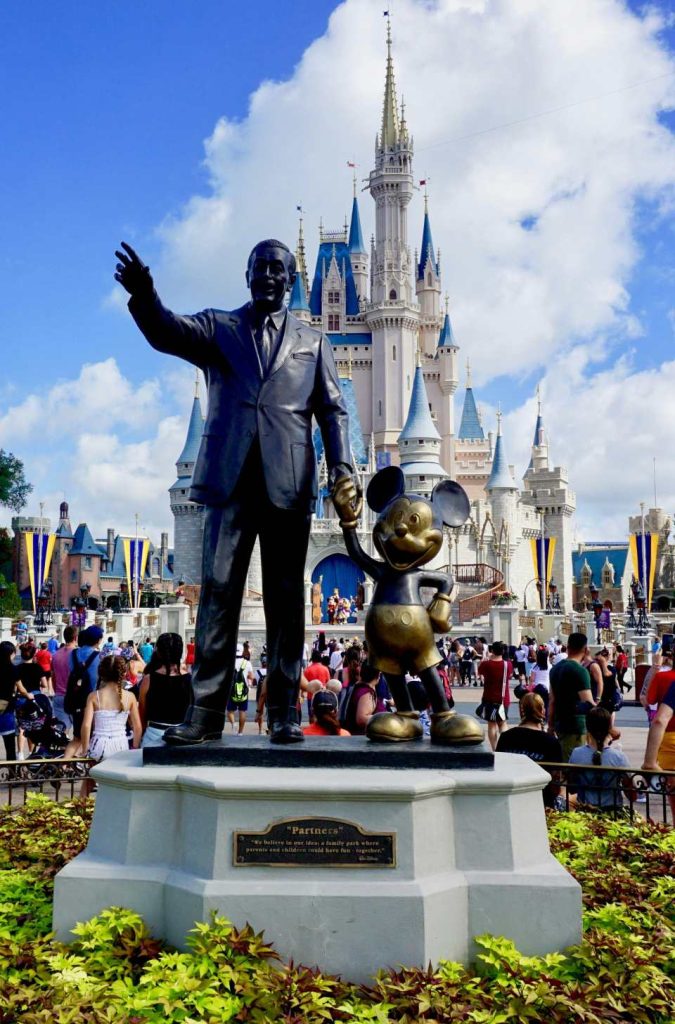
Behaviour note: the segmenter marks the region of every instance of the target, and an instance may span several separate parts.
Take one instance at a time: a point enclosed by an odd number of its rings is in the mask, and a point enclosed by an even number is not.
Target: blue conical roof
[[[431,415],[422,369],[419,365],[416,369],[407,420],[400,435],[399,440],[425,439],[441,440],[440,436]]]
[[[446,312],[444,320],[438,341],[438,347],[444,346],[449,347],[453,346],[457,347],[453,331],[448,312]]]
[[[423,279],[425,270],[428,261],[431,260],[432,265],[435,273],[438,274],[438,266],[436,262],[428,212],[425,210],[422,242],[418,267],[418,279]]]
[[[357,198],[354,196],[353,201],[348,244],[349,252],[366,255],[366,251],[363,239]]]
[[[491,472],[486,487],[487,492],[497,489],[514,490],[517,489],[509,468],[504,449],[503,440],[500,427],[498,431],[495,448]]]
[[[297,273],[291,292],[288,307],[290,311],[303,311],[310,312],[305,289],[302,274]]]
[[[196,461],[202,436],[204,422],[199,398],[195,396],[189,422],[187,435],[183,450],[177,459],[177,463],[193,463]]]
[[[484,440],[484,433],[481,425],[475,400],[472,388],[467,385],[458,435],[458,440]]]
[[[541,411],[541,404],[539,404],[537,417],[535,427],[533,443],[533,448],[538,447],[543,439],[543,419]],[[530,460],[527,468],[526,473],[530,471],[533,467],[533,454],[531,454]]]
[[[102,549],[96,544],[89,528],[84,522],[78,525],[73,538],[73,543],[69,553],[72,555],[84,555],[88,556],[95,555],[100,557],[103,553]]]

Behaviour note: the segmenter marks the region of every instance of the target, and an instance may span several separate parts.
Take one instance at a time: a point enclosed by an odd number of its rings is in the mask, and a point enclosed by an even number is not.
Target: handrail
[[[579,765],[567,763],[536,762],[550,773],[555,785],[563,788],[565,811],[572,807],[620,817],[628,816],[632,820],[639,813],[637,807],[643,807],[645,818],[668,824],[670,811],[670,823],[674,824],[673,807],[669,805],[669,799],[675,798],[675,771],[660,769],[656,771],[629,767],[602,765]],[[591,797],[587,803],[572,804],[570,796],[580,788]],[[602,799],[598,794],[609,794],[611,799],[599,808]],[[594,774],[600,777],[598,782],[591,782]],[[655,810],[661,813],[654,815]]]
[[[7,761],[0,761],[0,805],[12,806],[16,803],[14,793],[22,794],[22,803],[26,803],[29,792],[53,792],[54,799],[73,799],[76,794],[76,788],[89,774],[90,769],[97,763],[95,759],[87,757],[76,758],[30,759]]]

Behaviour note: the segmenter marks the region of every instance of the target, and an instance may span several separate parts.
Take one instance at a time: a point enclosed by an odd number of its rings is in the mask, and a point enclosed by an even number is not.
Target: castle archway
[[[322,607],[322,614],[325,622],[327,616],[326,601],[337,587],[342,597],[352,597],[356,599],[360,586],[364,583],[365,577],[363,571],[346,555],[339,553],[334,553],[323,558],[313,569],[311,579],[314,584],[322,577],[321,586],[323,596]]]

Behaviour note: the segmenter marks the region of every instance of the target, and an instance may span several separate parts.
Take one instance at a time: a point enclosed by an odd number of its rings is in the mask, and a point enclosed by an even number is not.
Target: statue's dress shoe
[[[303,742],[305,738],[301,727],[293,721],[276,721],[272,724],[270,736],[270,742],[276,744],[289,744]]]
[[[456,714],[453,710],[431,714],[431,741],[436,744],[455,745],[471,745],[480,744],[484,739],[484,732],[482,726],[470,716]]]
[[[417,740],[423,737],[423,728],[419,721],[419,712],[380,712],[370,717],[366,730],[366,736],[371,740],[377,742],[397,742],[413,740]]]
[[[170,745],[191,745],[220,740],[222,735],[222,728],[215,730],[197,722],[185,722],[170,727],[164,732],[163,737],[164,742]]]

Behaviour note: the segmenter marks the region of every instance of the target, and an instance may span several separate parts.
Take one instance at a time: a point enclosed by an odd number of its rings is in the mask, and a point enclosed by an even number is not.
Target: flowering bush
[[[348,1024],[411,1024],[415,1022],[499,1024],[672,1024],[675,1001],[675,833],[662,827],[575,814],[552,814],[549,820],[552,849],[584,887],[584,941],[564,952],[540,957],[523,957],[508,939],[483,935],[476,940],[480,951],[474,969],[445,961],[436,968],[404,968],[382,972],[370,987],[357,986],[299,965],[283,964],[263,936],[246,927],[238,931],[222,916],[194,926],[187,953],[171,950],[152,937],[137,913],[114,907],[76,928],[73,945],[61,946],[49,936],[52,876],[63,861],[63,846],[71,856],[84,846],[91,805],[85,802],[58,805],[37,796],[21,812],[0,811],[0,1024],[141,1024],[246,1022],[250,1024],[325,1024],[334,1020]]]
[[[507,590],[502,590],[497,593],[494,602],[497,605],[518,605],[519,599],[515,593]]]

